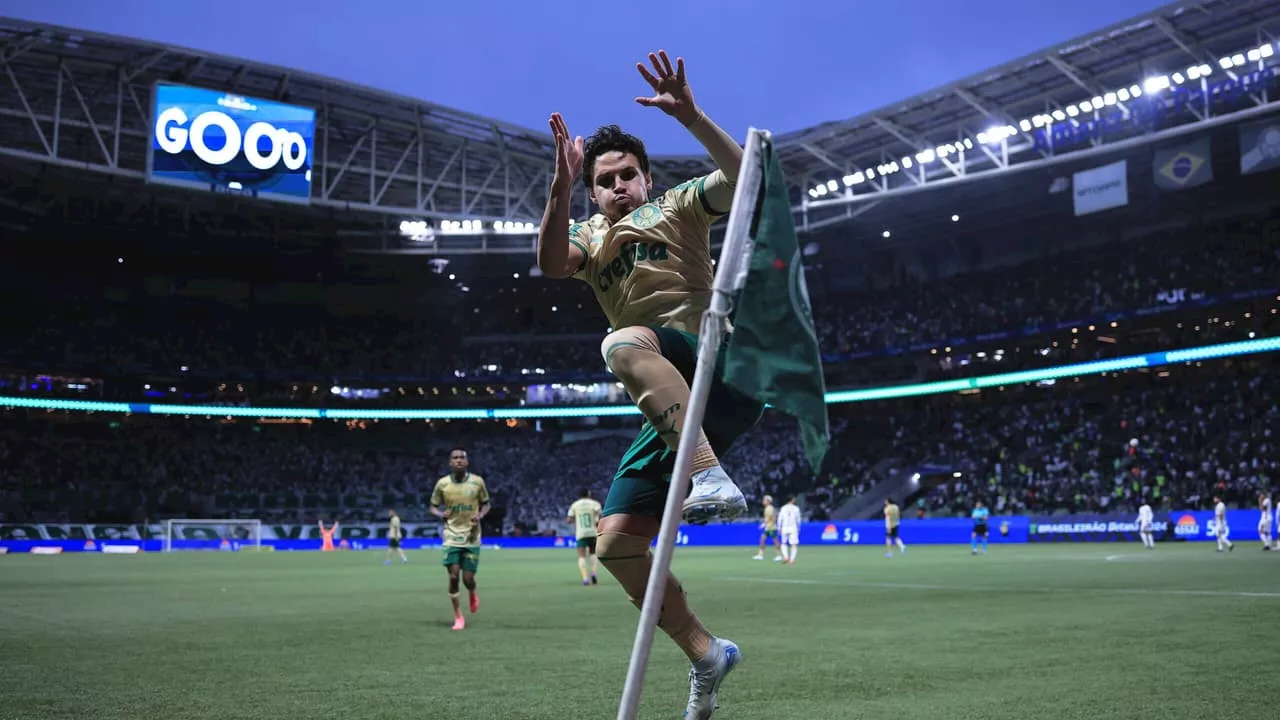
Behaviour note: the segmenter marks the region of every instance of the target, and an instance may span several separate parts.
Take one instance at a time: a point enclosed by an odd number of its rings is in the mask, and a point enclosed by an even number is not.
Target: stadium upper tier
[[[401,391],[376,392],[368,399],[407,405],[524,400],[524,391],[494,386],[613,381],[600,360],[599,344],[609,329],[586,284],[509,275],[475,266],[476,278],[437,273],[427,266],[411,277],[381,278],[363,266],[336,277],[286,280],[258,257],[236,258],[230,271],[205,255],[184,256],[161,272],[154,258],[116,262],[101,255],[75,257],[75,236],[48,242],[0,268],[0,296],[9,307],[32,307],[32,311],[8,313],[0,324],[0,362],[14,378],[37,373],[112,380],[111,398],[133,401],[143,388],[167,399],[180,384],[184,394],[260,404],[283,392],[283,402],[311,404],[362,399],[331,397],[330,387],[400,385]],[[1269,209],[1232,212],[1222,219],[1154,232],[1140,239],[1102,241],[932,282],[904,279],[856,291],[815,293],[814,305],[831,388],[959,377],[1276,335],[1280,294],[1280,218]],[[276,382],[235,392],[240,382]],[[1034,226],[1009,231],[1036,234]]]
[[[102,194],[135,209],[160,205],[223,214],[231,201],[188,191],[140,191],[134,182],[146,176],[154,134],[152,92],[155,83],[173,83],[316,109],[309,197],[311,207],[274,207],[259,232],[308,238],[337,235],[361,250],[454,254],[470,252],[530,252],[529,225],[541,215],[541,195],[552,170],[552,140],[547,134],[425,102],[302,72],[189,49],[0,18],[0,60],[13,92],[0,94],[0,154],[37,165],[60,167],[100,185]],[[1280,29],[1280,0],[1211,0],[1175,3],[1144,16],[1097,31],[862,116],[779,135],[778,148],[793,189],[797,225],[808,230],[851,220],[879,199],[1081,159],[1200,126],[1236,121],[1272,110],[1277,60],[1273,38]],[[667,187],[711,169],[704,157],[658,157],[654,164],[655,181]],[[35,184],[39,171],[30,169],[6,178],[11,190]],[[578,196],[573,213],[587,214],[586,196]]]

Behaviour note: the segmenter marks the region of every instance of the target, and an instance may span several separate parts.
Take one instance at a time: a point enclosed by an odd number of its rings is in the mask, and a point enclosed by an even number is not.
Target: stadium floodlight
[[[920,152],[916,155],[916,162],[923,164],[928,164],[934,162],[936,159],[936,152],[932,149],[927,149]]]
[[[1104,105],[1109,106],[1115,105],[1118,101],[1117,94],[1114,92],[1106,92],[1103,98]]]
[[[1079,115],[1080,111],[1076,105],[1070,105],[1066,107],[1066,113],[1068,116],[1073,118]]]
[[[827,187],[829,191],[834,192],[839,188],[835,180],[831,180],[827,182]]]
[[[1212,66],[1208,64],[1200,64],[1199,69],[1201,76],[1206,77],[1210,76],[1212,74],[1213,70]]]
[[[861,180],[860,174],[851,174],[845,175],[842,179],[843,184],[847,187],[851,187],[852,186]]]
[[[1141,86],[1135,84],[1129,88],[1129,92],[1134,98],[1142,96],[1143,90]]]
[[[1022,119],[1019,124],[1020,129],[1024,132],[1029,132],[1032,128],[1032,123],[1026,119]]]
[[[1259,49],[1253,49],[1249,50],[1246,56],[1249,62],[1258,62],[1261,58],[1261,53]]]
[[[1129,90],[1126,88],[1120,88],[1116,93],[1116,97],[1120,102],[1124,102],[1128,101],[1131,97]]]
[[[1187,78],[1191,80],[1196,80],[1201,77],[1200,68],[1199,66],[1192,66],[1187,69]],[[1175,80],[1179,75],[1175,73]]]
[[[903,156],[901,160],[901,164],[904,169],[909,169],[913,166],[913,162],[910,156]]]
[[[1225,70],[1229,70],[1233,67],[1233,63],[1232,58],[1228,56],[1223,56],[1225,57],[1220,58],[1218,62],[1220,67]]]
[[[1066,113],[1059,109],[1052,111],[1052,115],[1055,120],[1059,122],[1065,121],[1067,116]]]
[[[1080,108],[1083,112],[1088,113],[1092,113],[1094,110],[1094,106],[1090,100],[1085,100],[1080,103]]]
[[[1234,55],[1233,54],[1232,59],[1235,65],[1239,66],[1244,65],[1246,61],[1244,53],[1238,53]]]
[[[1155,93],[1169,88],[1170,84],[1169,76],[1161,75],[1159,76],[1153,76],[1146,79],[1143,84],[1145,92],[1150,93]]]
[[[162,548],[164,552],[191,550],[215,550],[234,551],[249,550],[260,551],[262,546],[262,524],[260,519],[170,519],[165,521]]]
[[[1273,56],[1275,52],[1272,44],[1268,43],[1262,45],[1259,47],[1260,57],[1265,59]]]

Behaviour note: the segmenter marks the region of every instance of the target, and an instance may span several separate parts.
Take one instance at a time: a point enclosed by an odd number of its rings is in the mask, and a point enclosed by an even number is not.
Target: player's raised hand
[[[549,122],[556,146],[556,166],[554,182],[565,184],[570,187],[576,182],[582,171],[584,159],[584,140],[580,135],[570,140],[570,135],[563,117],[558,113],[553,113]]]
[[[650,72],[643,63],[637,63],[637,69],[654,91],[654,95],[650,97],[635,97],[636,102],[647,107],[656,107],[688,126],[698,119],[699,113],[691,89],[687,83],[683,59],[678,57],[674,69],[665,50],[659,50],[658,54],[650,53],[648,58],[656,74]]]

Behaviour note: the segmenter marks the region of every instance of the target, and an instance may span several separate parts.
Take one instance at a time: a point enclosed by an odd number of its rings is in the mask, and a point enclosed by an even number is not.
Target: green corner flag
[[[733,326],[724,364],[724,383],[799,420],[805,455],[814,473],[818,473],[830,443],[822,362],[787,185],[771,139],[761,139],[762,178],[749,232],[755,244],[749,261],[745,284],[736,299]]]

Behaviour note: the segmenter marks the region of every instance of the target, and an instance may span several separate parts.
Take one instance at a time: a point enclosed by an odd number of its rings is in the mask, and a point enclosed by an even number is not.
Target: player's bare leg
[[[722,681],[742,658],[736,643],[711,635],[689,606],[683,589],[675,575],[667,574],[658,625],[688,657],[693,666],[690,671],[690,693],[685,717],[692,719],[709,718],[716,705],[716,694]],[[637,515],[617,514],[601,518],[598,551],[601,562],[618,581],[634,606],[642,608],[652,561],[650,547],[660,528],[658,518]]]
[[[587,560],[588,548],[583,546],[577,547],[577,555],[578,565],[582,582],[584,586],[590,586],[590,577],[588,573],[588,562]]]
[[[447,568],[449,577],[448,594],[451,602],[454,615],[454,623],[452,627],[453,630],[461,630],[465,628],[465,620],[461,610],[459,595],[459,586],[461,578],[460,566],[456,565],[452,565]]]
[[[469,595],[469,611],[474,614],[479,610],[480,604],[477,587],[475,579],[475,573],[472,571],[463,571],[462,578],[463,585],[467,588]],[[461,617],[460,610],[457,616]]]
[[[677,451],[690,396],[689,385],[676,367],[662,355],[658,337],[651,329],[642,327],[627,327],[611,333],[601,346],[606,364],[624,386],[642,414],[656,430],[669,449]],[[746,510],[746,501],[741,491],[720,466],[719,460],[703,432],[698,428],[699,438],[693,461],[690,495],[683,502],[684,519],[694,523],[704,523],[714,518],[733,519]]]
[[[758,560],[763,560],[763,555],[766,544],[766,536],[763,532],[760,536],[759,544],[759,548],[757,554],[751,559]]]

